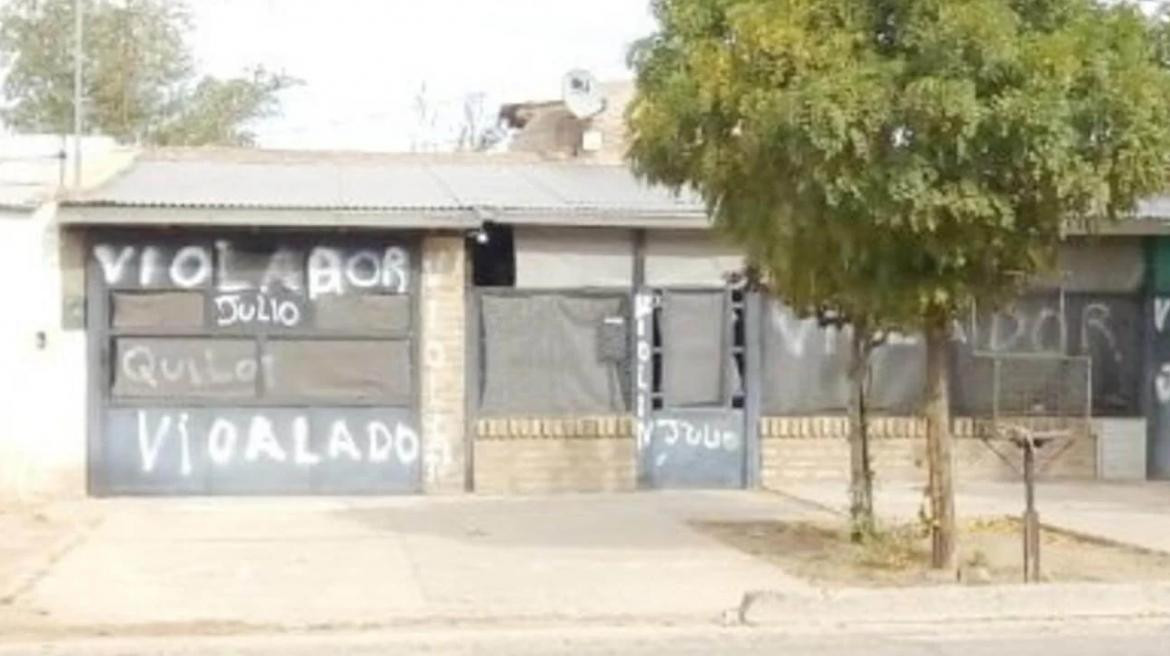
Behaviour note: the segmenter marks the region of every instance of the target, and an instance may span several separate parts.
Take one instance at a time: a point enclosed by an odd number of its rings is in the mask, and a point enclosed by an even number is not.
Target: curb
[[[891,624],[978,621],[1032,621],[1132,617],[1170,617],[1170,584],[1125,584],[1119,585],[1083,583],[1079,584],[1000,585],[979,587],[945,586],[878,589],[859,589],[823,590],[818,594],[787,593],[775,591],[752,591],[745,593],[738,610],[739,622],[747,625],[780,626]]]

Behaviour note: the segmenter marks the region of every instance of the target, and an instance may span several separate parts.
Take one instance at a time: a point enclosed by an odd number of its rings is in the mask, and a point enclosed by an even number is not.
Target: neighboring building
[[[738,282],[744,260],[714,237],[698,199],[643,186],[623,164],[558,155],[382,155],[183,149],[146,152],[106,183],[24,212],[17,221],[31,228],[9,250],[4,288],[18,317],[6,325],[17,374],[3,376],[16,428],[0,433],[0,450],[22,466],[0,489],[70,494],[430,493],[575,491],[675,487],[747,487],[845,475],[845,336],[802,319]],[[959,324],[955,346],[956,456],[960,478],[1007,478],[1016,473],[975,436],[970,414],[986,412],[990,388],[973,352],[1086,353],[1093,358],[1092,390],[1060,388],[1061,402],[1089,404],[1107,420],[1057,455],[1049,475],[1080,478],[1143,475],[1148,455],[1150,475],[1170,477],[1170,374],[1170,340],[1161,339],[1170,291],[1170,250],[1161,238],[1170,217],[1151,204],[1144,220],[1122,226],[1127,232],[1069,244],[1063,280],[1038,288],[1012,311]],[[921,480],[924,475],[923,424],[913,417],[921,399],[921,345],[909,337],[882,348],[874,362],[875,461],[879,479]],[[1038,370],[1046,383],[1061,372]]]
[[[627,139],[624,112],[634,93],[634,84],[630,81],[610,81],[599,84],[601,93],[606,99],[605,109],[590,119],[579,119],[570,112],[562,101],[536,101],[506,104],[501,107],[499,117],[502,124],[513,131],[509,147],[511,151],[537,153],[545,156],[570,157],[585,161],[613,164],[620,164],[625,154]]]
[[[0,394],[5,401],[0,407],[0,498],[24,498],[42,494],[84,489],[84,463],[85,429],[85,354],[82,262],[84,256],[78,244],[66,237],[55,222],[56,198],[63,184],[73,184],[73,140],[51,135],[0,135],[0,288],[7,308],[0,323]],[[117,147],[110,139],[86,137],[82,142],[83,160],[82,185],[95,185],[129,162],[131,151]]]

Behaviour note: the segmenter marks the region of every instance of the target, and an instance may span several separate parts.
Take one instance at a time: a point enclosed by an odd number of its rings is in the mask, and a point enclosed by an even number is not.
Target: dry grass
[[[695,528],[732,547],[775,564],[793,574],[822,584],[877,587],[937,583],[940,579],[929,569],[929,537],[923,525],[916,523],[882,525],[862,543],[853,543],[845,522],[710,522],[695,522]],[[1170,580],[1170,554],[1154,553],[1046,529],[1042,531],[1041,555],[1042,575],[1050,581],[1097,581],[1110,582]],[[1022,552],[1019,520],[1008,517],[981,518],[963,523],[960,532],[960,558],[967,582],[1019,582],[1022,575]]]

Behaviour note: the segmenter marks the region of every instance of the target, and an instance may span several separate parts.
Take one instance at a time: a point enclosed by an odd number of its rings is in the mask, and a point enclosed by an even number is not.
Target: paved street
[[[0,656],[198,656],[211,653],[221,656],[316,656],[320,654],[344,654],[348,656],[382,656],[388,654],[442,654],[472,656],[613,655],[634,656],[772,656],[779,654],[822,656],[1029,656],[1165,656],[1170,639],[1170,626],[1154,623],[1086,625],[1073,629],[1057,626],[954,626],[948,625],[880,633],[854,633],[844,628],[826,634],[804,635],[757,629],[700,627],[557,628],[518,630],[446,630],[261,636],[194,639],[118,639],[81,641],[45,646],[33,644],[0,645]]]

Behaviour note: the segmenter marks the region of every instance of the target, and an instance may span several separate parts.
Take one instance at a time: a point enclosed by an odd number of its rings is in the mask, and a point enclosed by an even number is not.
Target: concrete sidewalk
[[[515,498],[468,497],[372,499],[130,499],[93,501],[106,519],[15,599],[9,610],[62,625],[100,627],[114,632],[152,625],[289,628],[379,626],[413,622],[636,621],[714,621],[739,604],[744,590],[762,588],[800,593],[808,587],[773,566],[725,546],[689,527],[689,521],[708,519],[803,519],[824,513],[764,492],[691,492]]]
[[[1170,554],[1170,482],[1114,483],[1079,481],[1075,482],[1041,482],[1037,484],[1037,505],[1043,524],[1081,534]],[[1023,510],[1023,484],[1019,482],[967,482],[957,486],[956,509],[959,517],[1021,515]],[[875,486],[875,510],[879,516],[904,520],[916,518],[924,503],[923,484],[880,482]],[[846,481],[820,481],[787,484],[776,492],[845,514],[848,508]]]

